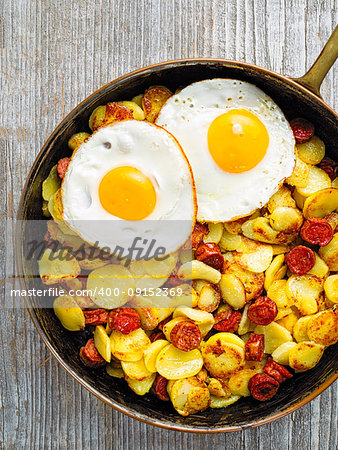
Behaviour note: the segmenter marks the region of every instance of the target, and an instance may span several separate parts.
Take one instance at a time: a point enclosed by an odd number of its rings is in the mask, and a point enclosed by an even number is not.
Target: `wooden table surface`
[[[15,216],[19,198],[27,173],[44,141],[68,112],[96,89],[119,76],[142,66],[170,59],[203,56],[226,58],[254,63],[287,75],[300,76],[312,63],[332,31],[337,20],[337,3],[332,0],[92,0],[3,0],[0,4],[0,50],[1,80],[0,120],[1,208],[2,218]],[[309,404],[276,422],[255,429],[224,435],[196,435],[158,429],[127,417],[107,406],[86,391],[66,373],[50,355],[34,328],[27,311],[21,309],[8,309],[1,312],[0,423],[2,448],[39,448],[190,449],[217,448],[238,449],[337,449],[337,383]],[[322,84],[322,94],[327,103],[337,109],[338,69],[337,64]],[[7,252],[7,264],[11,264],[12,242],[2,238],[2,266]]]

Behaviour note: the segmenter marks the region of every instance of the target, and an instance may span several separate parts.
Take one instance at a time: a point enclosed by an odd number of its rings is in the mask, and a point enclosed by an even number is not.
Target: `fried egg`
[[[127,249],[135,238],[155,239],[157,246],[165,247],[165,254],[174,251],[184,243],[190,234],[196,218],[196,196],[194,182],[189,164],[179,144],[171,134],[156,125],[136,120],[126,120],[101,128],[96,132],[74,152],[62,183],[63,218],[73,230],[80,234],[84,240],[100,247],[108,247],[110,252],[118,246]]]
[[[169,99],[161,111],[155,123],[170,131],[179,141],[190,162],[196,183],[198,209],[197,220],[205,222],[229,221],[249,214],[257,208],[262,207],[277,190],[286,177],[292,174],[295,162],[295,142],[292,131],[283,113],[273,100],[257,87],[244,81],[229,79],[210,79],[191,84]]]

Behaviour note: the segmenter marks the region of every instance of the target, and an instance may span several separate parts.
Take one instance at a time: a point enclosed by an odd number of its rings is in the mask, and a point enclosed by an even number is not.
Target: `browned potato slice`
[[[288,207],[295,208],[296,206],[295,200],[292,198],[291,191],[284,185],[282,185],[279,189],[270,199],[266,205],[266,206],[271,214],[276,208],[281,207]]]
[[[295,342],[284,342],[286,343],[282,344],[274,350],[271,356],[272,356],[273,360],[280,364],[285,365],[289,365],[289,355],[290,349],[297,345]]]
[[[332,212],[332,213],[325,217],[325,219],[329,222],[334,232],[338,226],[338,213],[334,212]]]
[[[261,243],[244,237],[242,237],[240,246],[239,246],[234,254],[235,259],[241,267],[250,271],[258,273],[264,272],[269,266],[272,260],[273,255],[273,251],[271,246],[266,244]]]
[[[319,251],[319,255],[324,261],[327,265],[329,267],[330,271],[338,271],[338,233],[335,233],[332,240],[331,241],[328,245],[320,248]]]
[[[39,273],[43,283],[49,285],[55,284],[61,282],[59,281],[75,278],[79,275],[81,270],[78,262],[67,250],[62,248],[54,253],[51,249],[47,248],[43,254],[38,262],[39,269]]]
[[[328,299],[333,303],[338,303],[338,274],[333,274],[328,277],[325,281],[324,286],[325,293]]]
[[[205,384],[200,382],[196,377],[190,377],[188,378],[184,378],[176,381],[172,384],[169,395],[173,406],[180,415],[185,416],[196,413],[199,411],[204,411],[210,404],[210,394],[208,389]]]
[[[228,383],[230,388],[231,394],[236,395],[247,397],[251,395],[251,394],[248,388],[248,383],[250,379],[258,372],[258,370],[250,369],[242,369],[235,374],[231,376]]]
[[[322,356],[324,350],[324,346],[313,342],[301,342],[295,345],[289,351],[289,366],[298,372],[305,371],[311,369],[318,363]]]
[[[256,326],[254,332],[257,334],[264,334],[265,338],[265,352],[270,354],[277,348],[282,344],[286,342],[292,342],[293,340],[291,333],[287,329],[275,322],[271,322],[268,326]]]
[[[229,233],[233,234],[237,234],[241,231],[243,223],[244,223],[249,220],[253,219],[259,216],[259,210],[255,210],[253,213],[247,216],[232,221],[224,222],[224,227]]]
[[[277,323],[285,328],[292,333],[294,329],[294,327],[300,316],[298,310],[294,307],[291,308],[292,312],[291,313],[278,320],[277,319]]]
[[[198,301],[197,305],[200,310],[208,312],[212,312],[216,310],[220,302],[221,298],[220,290],[214,285],[211,284],[207,284],[202,288],[199,296],[198,297]]]
[[[310,340],[307,332],[307,328],[309,321],[310,319],[311,321],[312,316],[310,315],[311,316],[300,317],[294,326],[293,331],[293,335],[296,341],[299,342],[308,341]]]
[[[308,197],[318,191],[331,187],[331,182],[330,178],[325,171],[315,166],[309,166],[309,173],[307,181],[305,186],[300,187],[298,184],[297,188],[298,192],[305,197]]]
[[[94,109],[89,119],[89,128],[93,131],[97,130],[103,123],[105,118],[106,110],[106,105],[101,105]]]
[[[145,119],[145,115],[144,112],[140,106],[136,103],[132,101],[122,101],[121,104],[125,106],[130,110],[131,110],[133,114],[133,118],[137,120],[143,120]]]
[[[139,313],[141,321],[141,325],[144,330],[154,330],[160,322],[170,316],[173,311],[173,308],[139,308],[135,307],[136,311]]]
[[[76,302],[72,296],[65,295],[55,298],[53,306],[55,314],[58,318],[64,328],[70,331],[77,331],[85,329],[85,318],[82,309],[78,306]]]
[[[311,139],[303,143],[296,145],[297,154],[302,161],[308,164],[315,165],[319,164],[325,155],[325,145],[323,141],[317,136],[313,136]]]
[[[286,293],[288,298],[295,303],[301,315],[305,315],[312,314],[318,312],[318,302],[323,291],[323,280],[313,275],[304,274],[306,275],[293,275],[287,280],[286,289]]]
[[[145,113],[146,120],[150,122],[155,122],[158,115],[163,106],[166,102],[172,95],[172,92],[164,86],[153,86],[148,88],[145,93],[142,99],[142,107]]]
[[[283,231],[279,231],[275,230],[271,227],[269,219],[264,217],[258,217],[258,218],[245,222],[242,226],[243,235],[251,239],[271,244],[288,244],[293,241],[297,234],[288,234]]]
[[[338,189],[331,187],[332,188],[323,189],[307,197],[304,203],[303,213],[305,218],[316,217],[324,217],[338,209]]]
[[[318,313],[314,316],[312,316],[308,323],[307,328],[307,333],[311,341],[321,344],[326,346],[334,344],[338,341],[338,311],[329,310]]]
[[[291,185],[298,187],[304,187],[306,186],[308,181],[309,173],[310,166],[309,166],[305,163],[297,156],[295,166],[292,174],[287,178],[286,177],[286,182]]]
[[[224,228],[223,223],[219,222],[217,223],[209,223],[208,225],[209,233],[202,240],[206,243],[214,243],[218,244],[222,236]]]
[[[80,132],[71,136],[71,137],[68,141],[68,147],[72,150],[74,150],[82,144],[90,135],[89,133],[85,132]]]
[[[231,274],[237,277],[243,284],[245,290],[246,298],[246,302],[248,302],[252,299],[258,296],[262,290],[264,282],[264,273],[255,273],[247,270],[243,268],[235,262],[226,261],[223,267],[224,274]]]
[[[277,231],[282,231],[288,234],[294,234],[298,233],[303,222],[303,217],[301,212],[297,208],[285,207],[276,207],[270,217],[270,223],[273,229]]]
[[[283,309],[291,307],[295,302],[295,299],[287,296],[286,291],[287,280],[282,279],[284,280],[275,280],[269,287],[267,291],[267,296],[276,303],[278,309]]]
[[[105,126],[112,123],[128,119],[133,119],[133,113],[129,108],[118,102],[111,102],[106,105],[106,107],[104,120],[102,124],[104,126]]]
[[[110,336],[111,349],[113,356],[117,359],[124,361],[136,361],[140,360],[143,356],[143,351],[151,344],[150,340],[143,329],[139,328],[139,329],[133,331],[126,335],[117,330],[113,330]]]
[[[311,274],[316,276],[320,278],[325,278],[329,271],[329,268],[325,262],[321,259],[317,253],[315,253],[315,263],[311,270],[308,271],[307,274]]]

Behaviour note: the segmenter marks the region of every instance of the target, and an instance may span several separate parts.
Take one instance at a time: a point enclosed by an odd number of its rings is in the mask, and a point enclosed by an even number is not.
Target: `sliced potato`
[[[293,335],[296,341],[299,342],[308,341],[310,340],[307,332],[307,328],[309,321],[310,320],[312,316],[311,315],[303,317],[300,317],[295,324],[293,330]]]
[[[169,396],[174,407],[179,414],[183,416],[188,416],[189,414],[193,414],[199,411],[204,411],[210,405],[210,395],[208,390],[204,383],[202,383],[195,377],[190,377],[175,381],[172,385]]]
[[[142,308],[134,307],[140,316],[141,325],[144,330],[153,330],[157,327],[160,322],[170,316],[173,312],[173,308]],[[135,300],[133,299],[133,305]]]
[[[338,177],[336,177],[332,182],[332,187],[336,188],[337,190],[338,188]]]
[[[326,346],[334,344],[338,341],[338,311],[328,310],[316,314],[315,316],[312,316],[308,322],[307,329],[307,333],[310,340],[315,342]]]
[[[133,114],[131,110],[125,106],[118,102],[109,102],[106,106],[105,115],[104,120],[102,124],[103,126],[124,120],[133,118]]]
[[[232,344],[227,341],[228,336],[223,333],[217,333],[209,338],[202,350],[203,359],[206,368],[210,373],[212,377],[219,378],[224,378],[229,377],[244,367],[244,349],[238,345]]]
[[[287,245],[283,244],[270,244],[273,249],[273,256],[287,253],[290,249],[291,248]]]
[[[240,246],[241,242],[241,237],[240,235],[231,233],[224,229],[220,240],[219,243],[218,243],[222,251],[231,251],[235,250]]]
[[[246,300],[246,295],[243,283],[242,284],[241,280],[234,275],[225,273],[221,277],[220,281],[219,286],[223,300],[233,307],[235,309],[240,309],[244,307]]]
[[[211,395],[210,398],[210,407],[213,408],[221,408],[229,406],[237,401],[241,398],[239,395],[233,395],[228,398],[224,398],[218,397]]]
[[[333,232],[335,232],[335,231],[338,226],[338,213],[334,212],[331,213],[324,218],[328,221],[332,228]]]
[[[186,352],[180,350],[171,344],[163,348],[159,353],[156,360],[156,368],[160,375],[164,376],[167,380],[175,380],[194,376],[200,371],[203,366],[203,360],[200,351],[196,349]]]
[[[329,244],[319,249],[319,255],[324,261],[327,265],[329,267],[330,271],[338,271],[338,233],[335,233],[333,237],[333,238]]]
[[[97,130],[103,123],[105,118],[106,110],[106,105],[101,105],[94,109],[89,119],[89,128],[93,131]]]
[[[254,242],[250,240],[250,239],[242,238],[241,244],[237,251],[234,255],[235,257],[235,261],[242,267],[253,272],[260,273],[264,272],[268,268],[271,263],[273,256],[273,250],[271,246],[264,244],[255,242],[251,249],[249,244],[247,245],[249,240],[250,244]]]
[[[145,114],[143,110],[136,102],[130,101],[121,101],[120,103],[125,106],[130,110],[132,111],[133,117],[133,118],[137,120],[141,120],[141,121],[145,119]]]
[[[315,314],[318,310],[318,302],[321,294],[323,290],[323,280],[313,275],[304,274],[306,275],[293,275],[287,280],[286,289],[286,293],[288,298],[293,301],[299,310],[301,315]]]
[[[297,208],[287,207],[277,207],[270,216],[270,223],[273,229],[277,231],[282,231],[289,234],[294,234],[298,233],[300,229],[303,222],[303,217],[301,212]]]
[[[325,262],[321,259],[317,253],[315,253],[315,263],[313,267],[306,273],[309,274],[314,275],[320,278],[325,278],[329,271],[329,268]]]
[[[288,234],[283,231],[279,231],[275,230],[271,227],[269,219],[264,217],[259,217],[257,218],[246,222],[242,225],[242,229],[244,236],[258,241],[267,243],[272,244],[287,244],[293,241],[295,237],[295,234]]]
[[[48,209],[53,219],[57,221],[62,221],[63,219],[63,208],[62,199],[61,188],[60,188],[51,196],[48,202]]]
[[[219,305],[221,298],[220,290],[214,285],[210,284],[206,284],[201,290],[197,301],[197,305],[200,310],[205,311],[209,313],[215,311]]]
[[[178,271],[178,276],[189,279],[200,279],[208,281],[214,284],[216,284],[220,281],[221,275],[219,271],[198,260],[192,260],[194,261],[183,264]]]
[[[282,344],[286,342],[292,342],[293,340],[291,333],[287,329],[280,325],[275,322],[271,322],[268,326],[256,326],[255,331],[254,329],[255,334],[264,334],[265,338],[265,352],[270,354],[277,348]]]
[[[297,207],[301,210],[303,210],[304,204],[307,197],[306,197],[302,195],[298,192],[297,188],[296,188],[293,193],[293,196],[295,200]]]
[[[284,263],[285,258],[284,254],[280,254],[275,257],[265,272],[264,288],[267,291],[273,282],[277,280],[277,274],[279,273],[278,277],[279,276],[283,274],[283,272],[279,272]],[[283,278],[284,274],[281,278]]]
[[[297,155],[296,157],[296,161],[294,169],[291,175],[287,178],[286,177],[286,182],[291,185],[299,187],[304,187],[307,185],[309,176],[309,172],[310,166],[309,166],[302,161]]]
[[[323,141],[317,136],[313,136],[311,139],[303,143],[296,145],[297,154],[301,160],[307,164],[315,165],[319,164],[325,155],[325,145]]]
[[[135,282],[129,270],[123,266],[115,264],[109,264],[94,270],[88,275],[87,283],[87,287],[90,297],[94,302],[96,304],[102,308],[111,309],[122,306],[132,297],[135,290]]]
[[[208,389],[211,395],[213,395],[217,397],[220,397],[227,398],[231,396],[231,392],[227,384],[222,380],[221,380],[214,378],[210,378],[209,381],[208,385]]]
[[[245,291],[246,302],[248,302],[252,299],[258,296],[262,290],[264,283],[264,273],[255,273],[247,270],[241,267],[237,262],[233,261],[225,261],[223,268],[223,273],[233,275],[239,279],[242,283],[244,287]],[[240,304],[240,302],[237,303]]]
[[[266,205],[266,206],[271,214],[276,208],[283,207],[288,207],[295,208],[296,206],[295,200],[292,197],[290,189],[289,189],[284,185],[282,185],[276,193],[272,195],[272,196]]]
[[[242,314],[241,320],[239,324],[237,332],[241,336],[247,333],[252,329],[253,325],[248,317],[247,312],[249,307],[248,303],[244,308]]]
[[[81,270],[78,261],[64,248],[59,249],[54,253],[52,249],[46,248],[38,262],[39,269],[39,273],[43,283],[49,285],[53,284],[58,283],[63,280],[67,280],[75,278],[79,275]]]
[[[107,334],[105,328],[101,325],[99,325],[95,327],[94,336],[94,340],[95,346],[99,353],[103,358],[103,359],[109,363],[111,360],[111,347],[110,340]]]
[[[146,333],[140,328],[133,331],[126,335],[117,330],[112,330],[110,337],[111,346],[111,350],[114,357],[120,360],[127,361],[138,361],[143,357],[143,353],[150,344],[150,340]]]
[[[89,138],[90,134],[86,132],[79,132],[75,134],[71,136],[71,137],[68,141],[68,146],[70,149],[74,151],[78,147],[87,139]]]
[[[168,340],[160,339],[153,342],[149,345],[149,347],[144,350],[144,362],[146,369],[150,372],[156,372],[156,359],[160,351],[169,344]]]
[[[277,304],[278,310],[283,309],[290,308],[295,302],[294,298],[292,298],[288,297],[286,292],[287,280],[275,280],[270,286],[268,290],[267,291],[267,296]]]
[[[285,342],[278,347],[273,351],[271,355],[274,361],[275,361],[279,364],[285,365],[289,365],[289,353],[291,349],[292,348],[297,345],[295,342]]]
[[[250,396],[251,394],[248,388],[248,381],[259,371],[252,369],[242,369],[235,374],[231,376],[228,383],[230,390],[233,395],[238,395],[246,397]]]
[[[57,192],[61,185],[61,180],[58,175],[57,169],[57,165],[56,165],[54,166],[53,166],[47,178],[43,181],[42,186],[42,196],[45,201],[49,201],[52,196]]]
[[[313,368],[318,363],[322,356],[325,346],[312,342],[300,342],[290,349],[289,354],[289,363],[290,367],[299,372],[308,370]]]
[[[142,102],[143,94],[139,94],[135,96],[134,96],[131,101],[135,103],[140,107],[142,108]]]
[[[300,194],[305,197],[308,197],[318,191],[332,187],[331,186],[331,182],[330,178],[325,171],[315,166],[309,166],[309,173],[306,185],[301,187],[297,184],[297,189]]]
[[[236,345],[242,348],[243,350],[245,347],[245,343],[242,338],[238,336],[233,333],[227,332],[222,332],[222,341],[227,343]]]
[[[214,243],[218,244],[222,236],[224,228],[222,222],[217,222],[219,223],[208,223],[208,225],[209,233],[202,240],[206,243]]]
[[[171,320],[164,325],[162,330],[168,342],[169,341],[170,343],[170,335],[173,328],[180,322],[185,321],[187,320],[186,316],[181,316],[179,317],[177,316]]]
[[[164,86],[153,86],[148,88],[143,96],[142,101],[142,107],[145,114],[146,120],[150,122],[155,122],[158,115],[163,106],[166,102],[172,95],[172,92]]]
[[[316,217],[324,217],[328,215],[334,211],[338,209],[338,189],[333,187],[329,187],[318,191],[307,197],[304,203],[303,213],[305,218]]]
[[[173,318],[180,317],[187,318],[195,323],[199,328],[203,338],[212,328],[215,322],[214,318],[212,314],[204,311],[183,306],[175,309],[173,314]]]
[[[177,260],[177,254],[174,253],[169,255],[164,260],[160,261],[153,258],[148,260],[136,260],[132,261],[129,267],[129,270],[135,281],[135,286],[142,290],[151,288],[155,289],[161,286],[166,282],[176,266]],[[191,273],[191,262],[187,264],[187,268],[188,270],[190,265],[190,275]],[[188,274],[189,276],[189,269]]]
[[[291,313],[287,315],[276,321],[277,323],[285,328],[292,333],[295,325],[298,320],[300,316],[299,312],[296,307],[291,307]]]
[[[127,377],[134,380],[141,381],[142,381],[148,378],[152,373],[156,372],[156,370],[154,371],[150,371],[146,368],[143,357],[142,359],[141,359],[137,361],[121,361],[121,365],[124,372]]]
[[[149,392],[154,382],[156,377],[156,373],[153,373],[147,378],[141,381],[135,380],[132,379],[126,376],[125,375],[125,379],[129,387],[138,395],[144,395]]]
[[[331,275],[325,280],[324,285],[325,294],[330,301],[334,303],[338,303],[338,274],[333,274],[335,275]]]
[[[65,295],[56,298],[53,304],[54,312],[64,328],[70,331],[79,331],[85,329],[85,318],[82,309],[78,305],[72,296]]]
[[[117,367],[113,364],[107,364],[106,367],[106,371],[108,375],[117,378],[124,378],[124,373],[121,367]]]

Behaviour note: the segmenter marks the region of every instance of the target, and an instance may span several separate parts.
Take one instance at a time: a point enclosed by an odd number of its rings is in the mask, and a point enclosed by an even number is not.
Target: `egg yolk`
[[[265,156],[269,143],[269,135],[264,125],[256,115],[245,109],[233,109],[217,117],[211,124],[208,131],[208,145],[211,156],[219,167],[225,171],[232,173],[239,173],[247,171],[255,167]]]
[[[99,187],[99,198],[102,206],[108,213],[125,220],[141,220],[147,217],[154,210],[156,202],[156,192],[151,180],[139,170],[133,167],[127,166],[122,166],[113,169],[106,174],[101,181]]]

